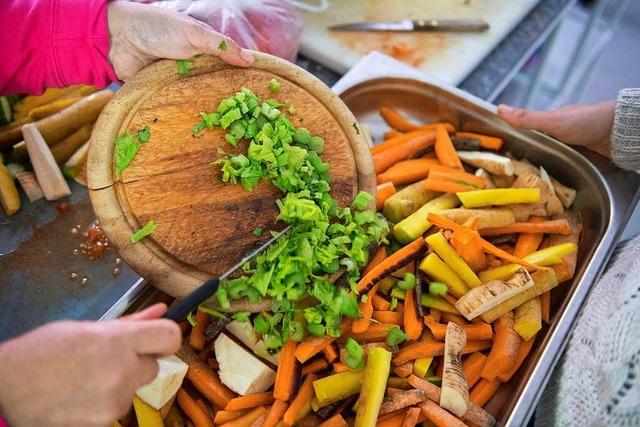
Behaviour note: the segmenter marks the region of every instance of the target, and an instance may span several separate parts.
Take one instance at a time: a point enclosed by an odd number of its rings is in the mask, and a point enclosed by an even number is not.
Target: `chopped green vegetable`
[[[355,210],[359,211],[363,211],[367,209],[369,205],[373,200],[373,197],[368,193],[364,192],[360,192],[356,197],[353,202],[352,205]]]
[[[364,352],[363,347],[358,344],[354,339],[348,338],[345,344],[346,355],[345,360],[345,364],[352,370],[357,371],[363,369],[365,365]]]
[[[186,319],[192,327],[196,325],[196,319],[194,313],[195,312],[191,312],[187,315]]]
[[[397,306],[398,302],[398,298],[394,296],[393,295],[391,301],[390,306],[390,310],[393,311]]]
[[[148,142],[150,137],[150,129],[148,125],[146,125],[143,129],[138,131],[137,134],[139,141],[142,143]]]
[[[438,296],[443,296],[447,293],[448,289],[448,287],[445,283],[439,282],[431,282],[429,285],[429,292],[431,295]]]
[[[156,227],[155,221],[151,220],[147,222],[147,224],[137,231],[131,234],[130,238],[131,242],[135,244],[145,237],[149,235],[155,231]]]
[[[367,294],[362,294],[360,298],[360,302],[365,303],[368,301],[368,297]]]
[[[189,71],[193,64],[193,62],[188,60],[177,60],[176,62],[178,73],[179,75],[183,76],[187,76],[189,73]]]
[[[232,318],[237,321],[240,322],[247,322],[251,313],[250,311],[241,311],[233,314]]]
[[[252,233],[254,236],[259,237],[262,235],[262,228],[258,227],[254,229]]]
[[[396,326],[389,330],[386,339],[387,343],[391,346],[395,346],[400,344],[408,339],[407,335],[398,327]]]
[[[202,306],[198,306],[199,310],[212,316],[221,319],[227,319],[227,317],[222,313],[218,311],[217,310]]]
[[[287,110],[290,115],[295,115],[296,113],[296,108],[292,105],[290,105]]]
[[[279,82],[275,79],[271,79],[269,82],[269,88],[272,93],[276,93],[280,91],[281,87]]]
[[[219,43],[218,48],[219,50],[223,52],[227,52],[228,48],[227,44],[225,40],[223,40]]]
[[[133,135],[131,131],[127,131],[122,135],[116,138],[115,145],[115,168],[117,173],[122,173],[131,163],[139,151],[140,145],[147,142],[150,137],[150,129],[146,125],[143,129],[138,131]]]
[[[408,272],[404,274],[403,279],[397,282],[396,285],[400,290],[406,291],[414,289],[416,285],[416,278],[414,274]]]

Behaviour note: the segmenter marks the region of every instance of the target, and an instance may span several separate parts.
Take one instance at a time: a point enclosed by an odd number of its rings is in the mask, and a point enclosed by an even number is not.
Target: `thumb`
[[[120,319],[125,320],[148,320],[160,318],[167,310],[167,305],[163,303],[159,303],[151,306],[141,311],[134,313],[130,315],[121,317]]]
[[[549,112],[528,110],[502,104],[498,106],[498,116],[514,127],[519,128],[527,128],[549,133],[553,131],[553,125],[555,121],[553,117],[554,112]]]

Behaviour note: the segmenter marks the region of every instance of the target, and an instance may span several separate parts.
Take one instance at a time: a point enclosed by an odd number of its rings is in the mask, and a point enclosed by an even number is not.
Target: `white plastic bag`
[[[294,61],[299,47],[299,40],[303,25],[302,19],[294,8],[285,0],[193,0],[137,1],[188,14],[192,17],[211,26],[217,31],[230,37],[243,47],[268,53],[281,57],[290,61]]]

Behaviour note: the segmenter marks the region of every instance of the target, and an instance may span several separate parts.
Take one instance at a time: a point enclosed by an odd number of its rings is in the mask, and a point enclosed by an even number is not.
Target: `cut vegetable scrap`
[[[432,132],[425,132],[400,144],[396,144],[373,156],[374,165],[376,174],[381,174],[395,164],[401,161],[410,159],[417,156],[420,153],[431,147],[435,144],[435,134]]]
[[[377,176],[377,183],[379,184],[387,182],[390,182],[396,185],[410,184],[426,178],[428,177],[433,166],[441,166],[440,162],[434,159],[412,159],[410,160],[400,161],[385,171]]]
[[[475,352],[470,355],[463,361],[462,365],[463,373],[467,383],[467,388],[470,389],[480,380],[482,370],[486,362],[487,357],[483,353]]]
[[[0,201],[5,212],[9,216],[15,214],[20,208],[21,203],[19,194],[17,190],[12,177],[6,167],[0,162]],[[36,197],[33,189],[31,192],[32,197]],[[33,187],[29,183],[28,188]]]
[[[492,137],[476,133],[458,131],[456,133],[456,137],[463,138],[468,138],[475,139],[479,141],[482,148],[496,151],[501,149],[503,142],[502,138]]]
[[[461,356],[467,340],[464,330],[452,322],[448,322],[445,339],[444,360],[444,367],[439,405],[458,416],[462,416],[467,412],[469,395],[465,378],[462,369],[462,361]]]
[[[518,203],[538,203],[541,199],[540,189],[536,188],[507,188],[503,189],[489,189],[456,193],[465,208],[476,208],[480,207],[504,205]]]
[[[481,168],[493,174],[510,176],[514,174],[513,164],[509,158],[488,152],[472,151],[461,151],[457,153],[459,158],[464,162],[477,168]]]
[[[445,126],[437,126],[436,129],[435,152],[438,159],[443,165],[457,169],[464,169],[460,160],[457,154]]]
[[[448,192],[453,193],[472,191],[484,188],[486,184],[484,179],[458,169],[441,166],[432,166],[428,177],[425,183],[425,188],[432,191]]]
[[[477,228],[480,229],[492,227],[501,227],[508,226],[516,222],[513,213],[510,209],[503,208],[477,209],[456,208],[454,209],[449,209],[438,212],[438,214],[458,224],[462,225],[471,218],[477,218]]]
[[[384,182],[386,183],[379,184],[376,189],[376,209],[381,210],[384,206],[385,202],[394,194],[396,193],[396,188],[392,182]]]
[[[527,301],[515,309],[515,315],[514,330],[526,341],[531,339],[542,327],[542,314],[541,301],[540,297],[536,297]]]
[[[318,379],[313,382],[313,386],[316,398],[320,407],[324,407],[349,397],[360,392],[364,375],[364,371],[347,371],[338,373],[322,378]]]
[[[555,194],[551,183],[546,183],[541,177],[536,174],[530,173],[526,173],[518,176],[512,187],[520,189],[525,188],[538,189],[540,194],[539,201],[528,202],[516,201],[512,203],[536,203],[532,206],[533,210],[529,213],[532,215],[551,216],[561,214],[564,210],[562,203]]]
[[[515,363],[517,358],[522,339],[514,329],[514,317],[512,312],[508,312],[497,319],[495,326],[495,336],[492,348],[481,373],[482,377],[489,380],[493,380],[502,373],[511,370]]]
[[[380,348],[374,348],[369,353],[362,385],[362,389],[356,410],[355,427],[375,427],[379,411],[384,397],[387,381],[389,376],[391,359],[391,353],[384,349]]]
[[[135,232],[131,234],[130,239],[133,244],[134,244],[153,233],[157,227],[156,223],[152,220],[149,220],[144,226]]]

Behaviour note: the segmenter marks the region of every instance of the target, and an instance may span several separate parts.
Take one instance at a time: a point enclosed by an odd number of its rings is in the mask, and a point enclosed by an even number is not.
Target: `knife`
[[[220,283],[226,279],[232,274],[239,269],[246,263],[252,260],[258,255],[268,248],[272,244],[291,229],[291,226],[289,225],[255,250],[251,252],[240,261],[218,277],[213,278],[206,281],[201,285],[176,304],[169,308],[163,317],[172,320],[176,322],[180,322],[186,318],[188,314],[194,310],[207,299],[214,295],[218,288]]]
[[[390,32],[482,32],[488,30],[490,26],[487,22],[481,19],[421,19],[420,20],[376,21],[349,23],[330,26],[328,29],[332,31],[367,31]]]

